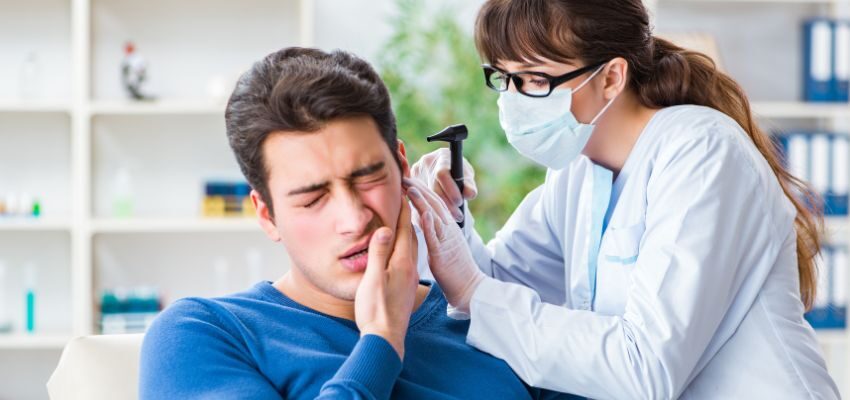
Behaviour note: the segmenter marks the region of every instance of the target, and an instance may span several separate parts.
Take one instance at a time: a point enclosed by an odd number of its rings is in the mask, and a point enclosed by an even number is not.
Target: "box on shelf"
[[[205,185],[205,194],[202,206],[202,215],[205,217],[251,217],[255,215],[255,209],[250,197],[251,188],[249,184],[244,182],[208,181]]]
[[[163,308],[159,292],[156,288],[148,287],[140,287],[130,290],[119,288],[112,290],[104,290],[101,299],[101,314],[100,329],[102,334],[140,333],[145,331]]]

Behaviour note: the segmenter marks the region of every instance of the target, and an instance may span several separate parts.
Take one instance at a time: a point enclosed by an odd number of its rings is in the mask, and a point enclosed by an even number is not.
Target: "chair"
[[[71,340],[65,347],[57,367],[46,385],[51,400],[73,400],[84,399],[89,400],[138,399],[138,379],[140,355],[144,334],[123,334],[121,335],[104,335],[80,337]]]

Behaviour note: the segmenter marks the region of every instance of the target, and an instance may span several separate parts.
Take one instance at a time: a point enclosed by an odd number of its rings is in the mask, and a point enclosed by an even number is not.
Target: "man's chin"
[[[333,296],[343,300],[354,301],[356,293],[365,272],[350,272],[342,267],[342,274],[337,279],[333,289],[334,293]]]

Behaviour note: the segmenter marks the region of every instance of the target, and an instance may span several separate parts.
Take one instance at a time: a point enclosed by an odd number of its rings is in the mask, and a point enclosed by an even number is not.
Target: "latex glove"
[[[410,317],[413,311],[418,286],[417,257],[417,245],[416,236],[413,230],[410,205],[407,199],[402,199],[394,241],[392,230],[387,227],[382,227],[376,230],[370,239],[367,266],[355,295],[355,321],[362,335],[373,334],[380,336],[389,342],[399,355],[400,359],[404,359],[404,343]]]
[[[450,305],[462,313],[469,314],[469,303],[477,287],[487,277],[477,268],[461,229],[451,215],[444,203],[435,192],[426,187],[424,183],[416,179],[405,179],[404,183],[407,188],[408,195],[417,210],[418,223],[422,231],[427,244],[430,268],[437,282],[443,290]]]
[[[464,180],[464,190],[462,195],[450,173],[451,155],[449,149],[444,147],[429,153],[420,158],[411,168],[411,176],[421,181],[439,197],[446,205],[455,221],[462,221],[464,217],[459,208],[465,200],[474,199],[477,195],[477,186],[474,179],[475,172],[470,163],[464,157],[463,162]]]

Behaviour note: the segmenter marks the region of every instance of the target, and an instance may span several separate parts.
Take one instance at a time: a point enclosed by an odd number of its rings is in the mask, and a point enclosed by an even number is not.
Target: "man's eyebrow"
[[[355,170],[349,174],[348,179],[352,179],[360,177],[367,176],[379,171],[385,167],[385,162],[382,161],[377,163],[360,168]],[[288,196],[301,195],[326,189],[329,185],[331,183],[326,181],[294,189],[288,192]]]
[[[377,163],[364,167],[358,169],[352,172],[349,176],[349,178],[356,178],[370,175],[384,168],[385,162],[382,161]]]
[[[329,186],[329,182],[325,181],[326,182],[318,183],[314,184],[295,189],[288,192],[288,196],[292,196],[314,192],[322,190]]]

